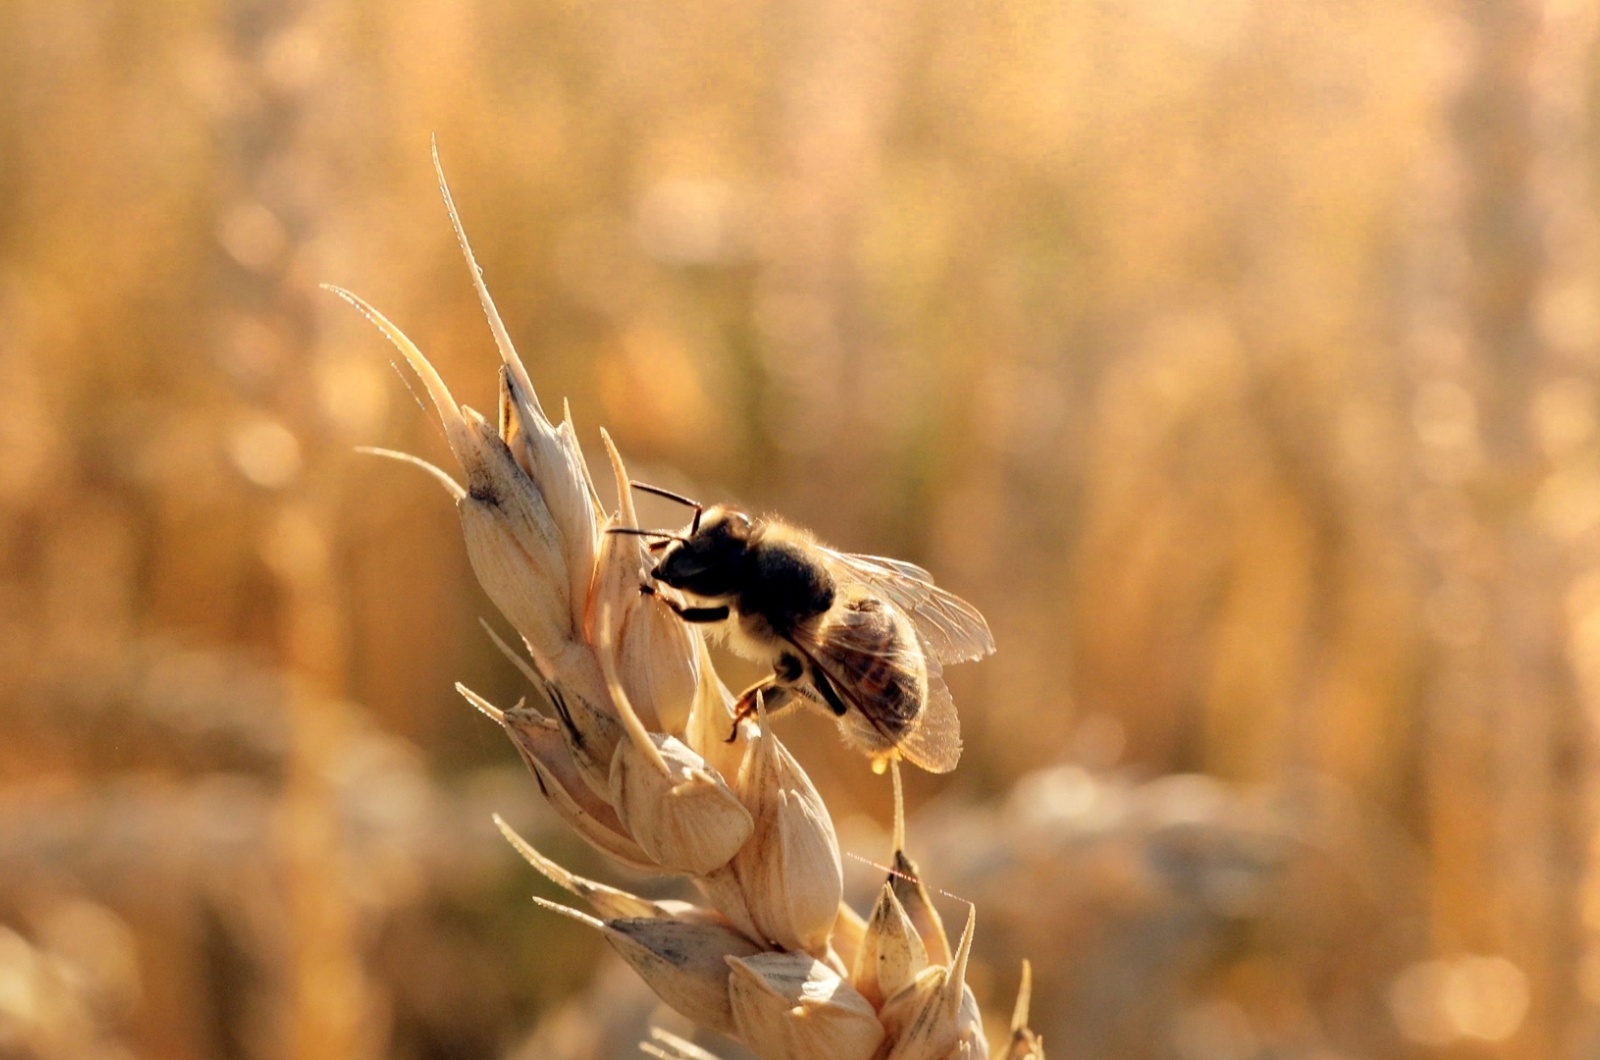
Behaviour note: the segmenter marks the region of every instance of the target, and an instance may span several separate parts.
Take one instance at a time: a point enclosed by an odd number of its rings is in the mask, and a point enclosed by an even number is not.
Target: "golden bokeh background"
[[[473,582],[446,497],[421,474],[353,451],[374,444],[449,459],[374,331],[317,284],[354,288],[411,333],[465,401],[493,408],[495,356],[434,186],[427,146],[435,133],[480,262],[545,402],[566,398],[591,456],[605,425],[644,479],[785,514],[842,548],[914,558],[990,615],[1000,654],[951,673],[968,745],[957,774],[913,779],[911,847],[932,882],[979,904],[978,990],[1000,1030],[1024,955],[1036,962],[1035,1021],[1054,1057],[1195,1060],[1592,1057],[1600,1047],[1600,867],[1595,858],[1600,645],[1600,55],[1590,0],[682,0],[6,1],[0,4],[0,1056],[23,1058],[444,1058],[628,1056],[650,1006],[599,943],[526,901],[542,885],[492,833],[496,810],[578,869],[617,880],[548,817],[510,747],[451,691],[457,678],[506,703],[523,693],[476,623],[494,611]],[[851,852],[881,859],[889,793],[815,718],[783,723],[832,803]],[[866,895],[878,870],[850,862],[847,885]]]

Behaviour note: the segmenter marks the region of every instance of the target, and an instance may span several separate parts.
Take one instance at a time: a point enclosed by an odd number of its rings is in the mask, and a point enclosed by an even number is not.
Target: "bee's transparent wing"
[[[975,660],[993,652],[995,645],[986,620],[971,604],[933,584],[932,574],[919,566],[892,558],[843,553],[825,549],[836,570],[858,581],[906,613],[911,619],[931,656],[946,665]]]
[[[927,698],[919,724],[903,735],[897,745],[903,756],[913,764],[931,773],[947,773],[956,768],[962,748],[958,715],[951,694],[941,676],[937,661],[929,657]]]
[[[928,772],[943,773],[955,769],[961,749],[958,717],[950,694],[941,677],[938,660],[917,650],[922,640],[904,612],[889,605],[876,612],[841,611],[821,635],[789,641],[823,672],[839,695],[887,747]],[[915,675],[926,668],[926,701],[917,697]]]

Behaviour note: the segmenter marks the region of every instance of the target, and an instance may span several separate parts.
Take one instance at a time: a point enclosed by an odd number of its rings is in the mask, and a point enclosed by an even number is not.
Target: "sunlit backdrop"
[[[1595,715],[1600,703],[1600,323],[1596,7],[1585,0],[994,0],[528,0],[8,2],[0,4],[0,1056],[24,1058],[521,1058],[627,1056],[652,1007],[599,944],[526,900],[544,887],[493,834],[498,811],[570,864],[615,879],[550,820],[510,746],[451,691],[458,678],[508,704],[527,691],[477,623],[499,620],[471,577],[448,498],[421,473],[354,451],[378,445],[449,459],[378,333],[317,285],[350,286],[408,330],[466,402],[493,410],[496,356],[440,203],[427,152],[434,135],[481,264],[546,404],[566,399],[590,454],[606,426],[642,479],[783,514],[841,548],[915,559],[991,617],[1000,653],[950,673],[968,744],[960,771],[911,783],[912,851],[948,891],[978,903],[979,993],[1002,1015],[1024,955],[1036,963],[1035,1023],[1054,1057],[1184,1060],[1591,1057],[1600,1046]],[[848,849],[880,857],[889,793],[820,718],[781,723],[833,805]],[[847,886],[868,895],[878,870],[847,863]],[[648,500],[646,518],[673,523],[682,511]]]

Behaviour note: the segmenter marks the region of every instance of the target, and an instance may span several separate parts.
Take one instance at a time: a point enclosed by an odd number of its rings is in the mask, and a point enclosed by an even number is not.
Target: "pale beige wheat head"
[[[554,811],[601,854],[634,871],[689,877],[704,903],[649,900],[567,872],[497,821],[510,843],[541,873],[588,904],[594,915],[542,900],[539,904],[598,930],[666,1004],[699,1026],[728,1036],[772,1060],[975,1060],[989,1055],[979,1006],[965,979],[976,914],[953,947],[897,829],[892,871],[866,919],[844,904],[840,847],[829,811],[800,765],[759,715],[734,724],[733,698],[715,673],[702,639],[658,600],[638,592],[649,566],[641,538],[604,531],[637,525],[623,459],[602,431],[616,481],[620,510],[604,513],[567,414],[558,427],[547,417],[482,280],[440,172],[440,187],[500,353],[500,405],[496,423],[455,402],[442,378],[400,330],[355,294],[331,288],[373,320],[417,372],[437,411],[465,482],[410,457],[441,480],[456,503],[472,565],[485,590],[521,637],[531,664],[509,650],[548,708],[498,708],[461,685],[460,692],[508,733]],[[1042,1047],[1028,1028],[1025,987],[1004,1055],[1043,1059]],[[641,1048],[656,1057],[704,1060],[708,1052],[664,1032]]]

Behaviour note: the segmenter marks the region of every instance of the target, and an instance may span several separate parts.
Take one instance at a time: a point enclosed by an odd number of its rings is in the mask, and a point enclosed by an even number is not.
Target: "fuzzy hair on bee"
[[[748,659],[772,667],[772,673],[747,689],[738,699],[738,717],[754,713],[758,696],[770,713],[798,703],[812,703],[835,715],[846,741],[869,755],[878,771],[899,757],[933,773],[953,770],[961,752],[959,721],[941,672],[944,665],[980,658],[995,649],[986,621],[972,605],[936,587],[928,571],[903,561],[838,552],[820,543],[808,532],[777,518],[757,516],[729,504],[708,507],[658,487],[633,482],[633,487],[682,503],[695,511],[687,533],[613,529],[655,539],[648,547],[657,559],[642,590]]]

